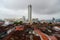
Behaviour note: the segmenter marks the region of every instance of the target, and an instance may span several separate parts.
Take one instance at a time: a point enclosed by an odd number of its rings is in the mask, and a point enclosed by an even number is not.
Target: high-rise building
[[[55,22],[55,18],[52,19],[53,23]]]
[[[22,17],[24,24],[26,21],[25,16]]]
[[[31,25],[32,21],[32,5],[28,5],[28,21]]]

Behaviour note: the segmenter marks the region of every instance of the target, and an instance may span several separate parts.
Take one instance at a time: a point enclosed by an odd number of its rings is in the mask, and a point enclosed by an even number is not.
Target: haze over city
[[[0,0],[0,40],[60,40],[60,0]]]
[[[33,18],[46,19],[52,19],[53,17],[58,19],[59,17],[60,19],[60,0],[0,0],[0,19],[9,18],[17,18],[18,17],[19,18],[23,16],[25,16],[27,19],[28,15],[28,4],[31,4],[32,6],[32,12],[33,16],[32,14]]]

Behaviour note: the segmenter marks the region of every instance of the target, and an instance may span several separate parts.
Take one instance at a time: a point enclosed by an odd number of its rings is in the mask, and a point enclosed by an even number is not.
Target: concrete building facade
[[[32,23],[32,5],[28,5],[28,22],[31,23]]]

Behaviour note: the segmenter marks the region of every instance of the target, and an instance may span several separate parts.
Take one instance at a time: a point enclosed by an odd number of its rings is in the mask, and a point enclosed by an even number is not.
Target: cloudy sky
[[[27,19],[28,15],[28,4],[31,4],[33,9],[32,8],[32,12],[33,16],[32,14],[33,18],[46,19],[52,19],[53,17],[58,19],[59,17],[60,19],[60,0],[0,0],[0,19],[3,18],[17,18],[18,17],[19,18],[23,16],[25,16]]]

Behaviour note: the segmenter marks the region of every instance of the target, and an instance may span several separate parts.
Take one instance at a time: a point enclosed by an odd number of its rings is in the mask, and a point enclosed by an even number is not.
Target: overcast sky
[[[0,0],[0,19],[3,18],[17,18],[18,17],[19,18],[23,16],[26,16],[27,19],[28,15],[28,4],[31,4],[33,9],[32,10],[33,18],[46,19],[52,19],[53,17],[58,18],[60,18],[60,0]]]

